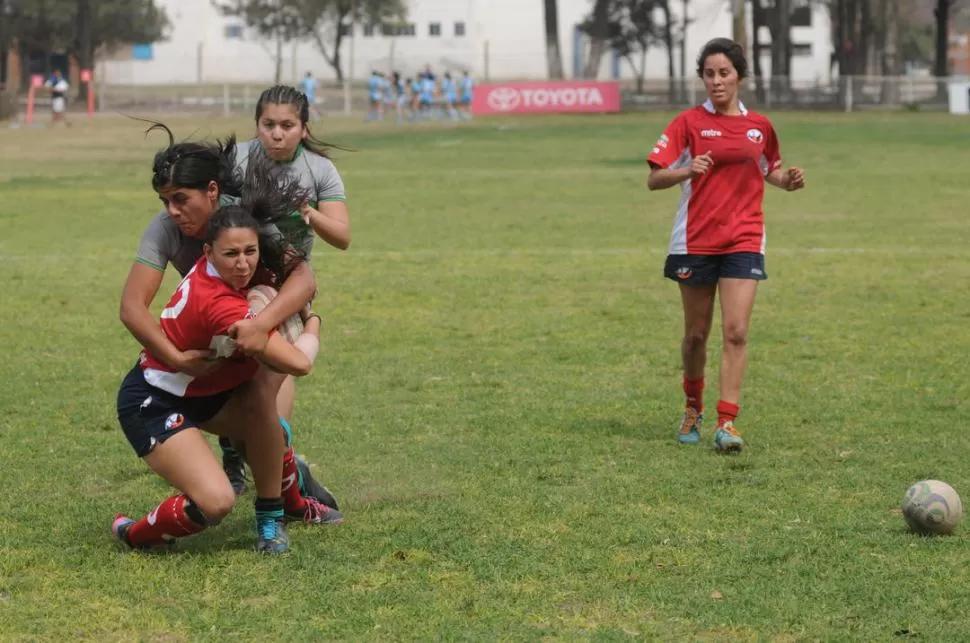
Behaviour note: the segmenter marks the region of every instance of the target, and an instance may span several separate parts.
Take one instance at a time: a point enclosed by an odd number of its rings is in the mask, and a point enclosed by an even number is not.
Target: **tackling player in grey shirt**
[[[343,182],[334,164],[328,157],[328,145],[313,136],[308,127],[309,106],[305,95],[296,88],[282,85],[269,88],[261,94],[256,109],[257,138],[239,144],[236,158],[237,168],[245,171],[253,154],[265,154],[302,187],[308,191],[307,203],[290,217],[276,222],[280,230],[293,246],[310,253],[316,235],[337,249],[348,249],[350,242],[349,218]]]

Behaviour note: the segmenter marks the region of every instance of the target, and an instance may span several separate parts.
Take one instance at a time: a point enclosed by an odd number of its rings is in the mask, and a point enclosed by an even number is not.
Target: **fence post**
[[[853,76],[846,76],[846,102],[845,111],[848,113],[853,111]]]
[[[225,118],[229,118],[231,114],[231,107],[230,103],[231,99],[230,94],[230,88],[228,83],[224,83],[223,88],[223,115]]]

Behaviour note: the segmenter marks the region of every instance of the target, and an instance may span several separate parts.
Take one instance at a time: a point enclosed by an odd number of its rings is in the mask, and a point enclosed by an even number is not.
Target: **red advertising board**
[[[477,114],[567,113],[595,113],[618,112],[621,107],[620,88],[618,82],[581,81],[564,81],[560,82],[526,82],[492,83],[477,85],[473,90],[472,113]]]

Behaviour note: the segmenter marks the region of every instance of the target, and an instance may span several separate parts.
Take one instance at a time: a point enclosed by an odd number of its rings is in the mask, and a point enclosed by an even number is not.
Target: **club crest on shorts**
[[[689,279],[692,275],[692,269],[689,267],[683,266],[678,268],[675,272],[677,278],[682,279]]]
[[[182,414],[176,413],[169,415],[165,422],[165,430],[173,430],[181,427],[184,422],[184,418]]]
[[[756,144],[760,144],[763,140],[763,134],[760,130],[756,129],[749,129],[746,134],[748,139],[752,142]]]

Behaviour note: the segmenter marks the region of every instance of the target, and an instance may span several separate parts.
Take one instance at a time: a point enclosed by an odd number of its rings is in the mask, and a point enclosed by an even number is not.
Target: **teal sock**
[[[289,423],[280,415],[279,420],[280,424],[285,434],[285,444],[288,448],[292,443],[292,429]]]
[[[257,497],[255,501],[255,510],[257,525],[271,521],[278,521],[282,522],[284,518],[284,505],[281,497],[273,498],[265,498]]]

